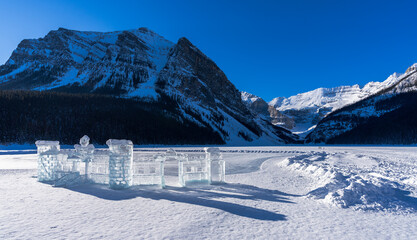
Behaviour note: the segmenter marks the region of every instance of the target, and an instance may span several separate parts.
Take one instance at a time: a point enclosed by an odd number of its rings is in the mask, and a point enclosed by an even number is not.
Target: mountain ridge
[[[218,66],[187,39],[183,36],[175,43],[167,40],[149,29],[143,28],[125,31],[107,32],[109,33],[77,31],[60,28],[49,32],[44,38],[23,40],[5,64],[0,67],[0,90],[26,90],[105,94],[117,97],[136,99],[140,102],[149,102],[168,101],[173,102],[179,119],[186,119],[200,126],[212,129],[219,134],[227,144],[259,144],[263,145],[280,144],[297,141],[298,137],[287,130],[275,126],[255,116],[241,100],[239,91]]]
[[[337,110],[331,113],[325,118],[321,120],[317,126],[306,138],[306,142],[317,143],[341,143],[381,144],[406,144],[417,143],[417,138],[413,137],[417,131],[415,123],[417,110],[415,104],[417,97],[417,73],[416,64],[414,64],[403,74],[399,75],[397,81],[393,84],[385,88],[366,98]]]
[[[303,138],[313,131],[318,123],[330,114],[348,106],[372,96],[384,93],[390,91],[395,91],[400,92],[417,90],[416,88],[411,88],[411,90],[407,90],[409,85],[414,85],[406,82],[402,83],[405,79],[417,69],[417,64],[413,64],[404,74],[392,73],[385,81],[379,82],[369,82],[362,86],[357,84],[350,86],[342,86],[330,88],[319,88],[292,96],[288,97],[277,97],[267,103],[261,98],[246,92],[241,92],[241,97],[248,107],[258,114],[268,115],[272,124],[280,126],[297,134]]]

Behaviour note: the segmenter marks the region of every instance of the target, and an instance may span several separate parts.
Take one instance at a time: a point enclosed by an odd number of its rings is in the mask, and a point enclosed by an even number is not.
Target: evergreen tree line
[[[379,117],[349,119],[352,121],[358,121],[357,127],[347,132],[329,139],[327,143],[334,144],[417,144],[417,93],[413,92],[409,92],[394,96],[391,98],[376,102],[375,107],[376,110],[396,109]]]
[[[88,94],[75,94],[58,92],[20,91],[0,91],[0,144],[17,143],[21,144],[28,143],[32,144],[37,140],[58,140],[62,144],[76,144],[83,135],[88,135],[94,144],[105,144],[107,139],[130,139],[136,144],[224,144],[223,140],[219,134],[206,126],[201,126],[180,116],[175,101],[166,96],[158,102],[145,102],[133,99],[125,99],[102,95]]]

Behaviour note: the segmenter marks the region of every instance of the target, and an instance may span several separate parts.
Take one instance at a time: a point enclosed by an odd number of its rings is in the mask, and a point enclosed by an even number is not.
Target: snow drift
[[[369,210],[388,211],[401,209],[411,211],[415,210],[406,190],[409,186],[388,177],[375,172],[375,168],[377,164],[376,160],[366,156],[342,153],[312,152],[306,154],[290,157],[278,164],[307,176],[313,180],[312,189],[308,192],[306,196],[333,205],[343,208],[352,208],[358,210]]]

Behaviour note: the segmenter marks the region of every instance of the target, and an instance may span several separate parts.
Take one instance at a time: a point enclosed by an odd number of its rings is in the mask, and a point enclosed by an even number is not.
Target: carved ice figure
[[[211,167],[210,165],[211,174],[210,172],[211,178],[211,182],[212,184],[219,183],[224,183],[225,181],[225,161],[224,161],[221,153],[219,148],[210,147],[208,148],[204,148],[206,155],[210,162]]]
[[[38,181],[42,182],[49,181],[53,181],[57,179],[56,170],[59,162],[58,155],[60,150],[60,146],[58,141],[46,141],[40,140],[35,142],[37,147],[38,163]]]
[[[110,188],[114,189],[118,189],[129,188],[133,183],[133,143],[129,140],[123,140],[109,139],[106,143],[109,147],[110,152],[109,157],[109,184]]]
[[[93,160],[95,148],[92,144],[89,144],[90,138],[86,135],[84,135],[80,140],[80,144],[75,144],[74,147],[76,152],[76,156],[83,162],[85,162],[85,176],[86,180],[89,179],[89,174],[90,172],[89,167],[89,163]]]

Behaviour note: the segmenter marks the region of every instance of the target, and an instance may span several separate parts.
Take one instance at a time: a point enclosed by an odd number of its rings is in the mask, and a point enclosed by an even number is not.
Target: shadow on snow
[[[297,197],[298,195],[289,194],[276,190],[265,189],[249,185],[239,184],[226,184],[207,186],[197,188],[175,187],[170,186],[164,189],[147,189],[135,187],[123,190],[113,190],[108,188],[108,186],[95,184],[91,185],[86,184],[69,188],[68,189],[81,193],[95,196],[102,199],[117,201],[131,199],[139,197],[157,200],[166,200],[183,203],[218,209],[236,215],[254,219],[270,221],[279,221],[286,220],[286,216],[275,212],[257,208],[219,200],[220,199],[258,200],[294,204],[287,197]]]

